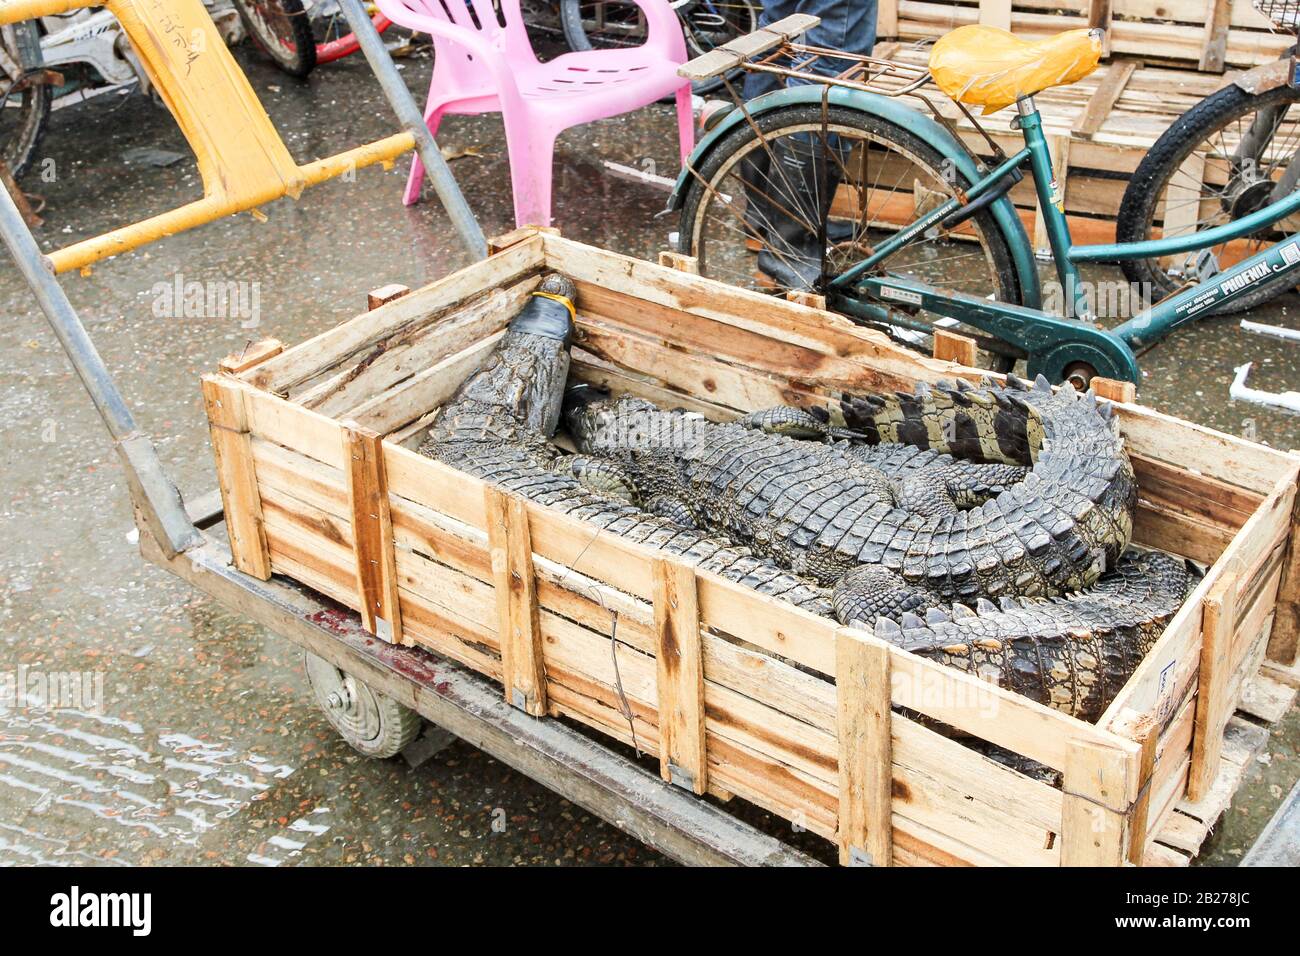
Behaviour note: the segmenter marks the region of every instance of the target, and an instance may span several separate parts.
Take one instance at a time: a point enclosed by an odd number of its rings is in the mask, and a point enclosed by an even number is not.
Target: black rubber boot
[[[805,290],[814,289],[821,278],[824,244],[817,231],[826,218],[836,189],[840,183],[844,157],[838,154],[844,149],[834,135],[826,142],[817,134],[781,137],[774,142],[763,188],[768,198],[764,203],[766,240],[757,260],[759,270],[783,288]],[[826,242],[832,242],[835,230],[827,228]]]

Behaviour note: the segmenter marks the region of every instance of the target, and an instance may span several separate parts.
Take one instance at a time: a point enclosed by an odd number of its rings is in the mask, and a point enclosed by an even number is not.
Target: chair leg
[[[675,95],[678,121],[679,142],[682,165],[685,165],[694,147],[694,118],[692,100],[692,93],[690,84],[686,84],[677,90]]]
[[[553,166],[554,133],[528,126],[526,122],[520,123],[506,120],[506,135],[511,172],[516,226],[536,225],[545,227],[551,225],[551,209]]]
[[[415,204],[419,202],[424,175],[424,168],[418,152],[413,152],[411,168],[403,197],[403,204],[407,206]],[[431,135],[436,136],[442,114],[443,103],[428,103],[424,116],[425,123]]]

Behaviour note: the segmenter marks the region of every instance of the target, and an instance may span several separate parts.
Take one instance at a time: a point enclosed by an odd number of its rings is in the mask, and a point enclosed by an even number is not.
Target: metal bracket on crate
[[[695,786],[695,779],[693,774],[687,770],[670,761],[668,765],[670,776],[670,782],[674,785],[684,789],[693,791]]]
[[[871,853],[862,848],[856,847],[849,847],[849,857],[847,865],[853,867],[870,867],[874,866],[873,858]]]

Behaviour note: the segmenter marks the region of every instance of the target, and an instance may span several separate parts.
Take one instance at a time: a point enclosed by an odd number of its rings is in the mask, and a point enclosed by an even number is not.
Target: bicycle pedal
[[[1197,283],[1204,283],[1220,273],[1221,269],[1217,258],[1210,249],[1204,249],[1197,254],[1194,267]]]

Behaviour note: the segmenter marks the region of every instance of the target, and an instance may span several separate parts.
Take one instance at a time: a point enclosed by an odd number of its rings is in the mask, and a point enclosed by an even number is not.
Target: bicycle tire
[[[304,79],[316,66],[316,45],[308,16],[300,0],[233,0],[244,27],[255,46],[271,59],[279,69],[292,76]]]
[[[582,0],[559,0],[559,21],[566,43],[573,52],[581,52],[597,49],[587,32],[582,14]],[[728,74],[692,83],[692,93],[700,97],[718,91],[724,84],[724,78],[736,79],[744,72],[738,69]],[[738,28],[736,37],[758,29],[758,18],[762,8],[752,0],[729,0],[733,5],[743,5],[749,12],[745,23]],[[687,41],[688,57],[698,56],[707,51],[694,42],[692,32],[683,26],[684,34]],[[664,102],[672,101],[672,97],[664,97]],[[680,21],[682,13],[679,9],[678,16]]]
[[[354,33],[350,32],[333,39],[315,43],[317,65],[330,63],[355,53],[360,47]],[[392,25],[392,21],[379,12],[372,14],[372,21],[378,33],[382,34]]]
[[[1137,167],[1121,201],[1116,228],[1116,241],[1121,244],[1143,241],[1151,237],[1158,203],[1170,181],[1199,144],[1206,142],[1228,124],[1261,108],[1300,101],[1300,91],[1284,86],[1258,94],[1250,94],[1233,83],[1206,98],[1181,116],[1162,135]],[[1140,286],[1145,283],[1155,294],[1152,299],[1157,301],[1176,291],[1183,283],[1167,273],[1158,259],[1123,260],[1120,264],[1127,280]],[[1258,289],[1215,309],[1212,314],[1223,315],[1254,308],[1295,286],[1294,279],[1282,278],[1261,284]]]
[[[52,91],[47,83],[31,83],[19,92],[24,101],[17,109],[22,112],[14,134],[6,138],[1,154],[15,179],[24,175],[34,161],[37,150],[46,130],[52,102]],[[22,21],[11,25],[19,64],[25,72],[41,69],[44,62],[40,46],[40,35],[35,21]],[[6,94],[0,103],[7,104],[9,97],[6,83]]]
[[[707,214],[706,197],[712,194],[761,134],[770,141],[823,121],[821,104],[796,104],[772,110],[754,117],[758,132],[746,122],[725,136],[707,156],[693,177],[683,202],[678,235],[678,251],[697,258],[707,275],[707,260],[700,244]],[[938,150],[908,130],[880,117],[844,106],[831,106],[827,113],[828,125],[837,129],[854,129],[895,145],[915,157],[940,179],[950,167]],[[1012,304],[1022,304],[1022,290],[1009,244],[991,210],[986,208],[969,220],[979,232],[990,267],[990,277],[997,283],[997,299]],[[993,370],[1008,371],[1015,363],[1010,357],[996,354],[991,357]]]

